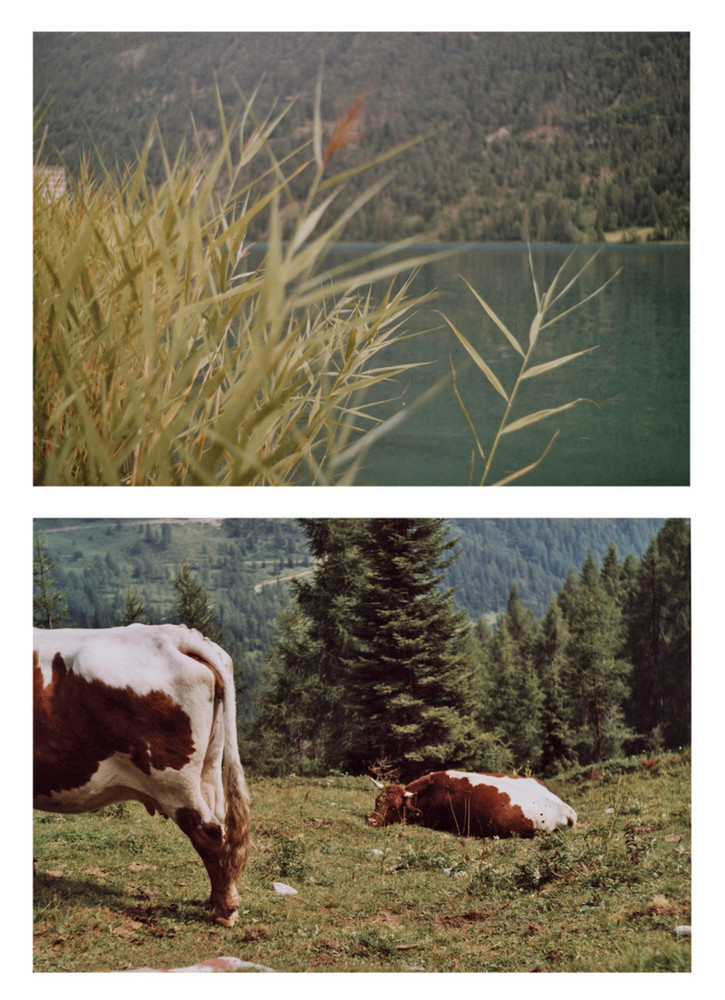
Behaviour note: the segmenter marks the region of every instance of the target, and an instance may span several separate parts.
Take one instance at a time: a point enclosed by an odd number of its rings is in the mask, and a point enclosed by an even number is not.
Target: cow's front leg
[[[223,846],[223,830],[219,824],[203,822],[198,811],[187,806],[176,810],[176,821],[179,827],[188,837],[203,861],[211,882],[211,893],[207,903],[215,920],[225,926],[232,927],[236,921],[239,896],[236,886],[222,864]]]

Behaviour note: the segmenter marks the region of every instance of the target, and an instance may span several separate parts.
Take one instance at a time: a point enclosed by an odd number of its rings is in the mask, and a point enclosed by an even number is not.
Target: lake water
[[[491,482],[536,460],[558,427],[559,434],[546,458],[518,485],[687,485],[689,481],[689,362],[689,246],[605,246],[564,303],[573,304],[621,268],[621,273],[602,293],[544,333],[537,342],[533,364],[595,346],[597,350],[522,385],[514,407],[513,418],[580,397],[591,400],[502,439],[492,471]],[[526,348],[535,306],[527,249],[521,244],[448,247],[451,256],[423,265],[414,292],[437,290],[437,300],[416,314],[417,328],[430,331],[397,345],[378,357],[388,363],[411,360],[429,363],[398,381],[399,397],[380,408],[379,416],[405,411],[408,416],[369,450],[357,479],[358,485],[467,485],[471,472],[473,437],[454,393],[450,377],[452,359],[459,389],[486,453],[503,413],[504,402],[480,373],[436,310],[444,313],[475,347],[508,390],[515,380],[521,361],[463,283],[466,278]],[[548,245],[531,248],[539,290],[543,293],[570,251],[574,250],[572,276],[597,248]],[[342,246],[335,251],[341,260],[362,252],[360,247]],[[473,469],[473,482],[478,483],[483,467],[479,458]],[[436,395],[420,403],[422,395],[438,384]]]

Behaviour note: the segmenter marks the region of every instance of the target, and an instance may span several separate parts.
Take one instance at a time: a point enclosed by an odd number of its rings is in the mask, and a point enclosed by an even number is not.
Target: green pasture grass
[[[579,812],[576,829],[531,840],[474,840],[416,827],[370,828],[365,821],[373,806],[374,790],[367,778],[336,775],[321,779],[250,777],[254,845],[240,885],[242,900],[237,924],[231,931],[212,924],[203,904],[209,889],[202,864],[184,836],[170,822],[148,816],[142,806],[129,802],[90,816],[35,815],[34,967],[36,971],[99,971],[153,966],[176,967],[227,954],[282,972],[484,972],[609,972],[690,971],[690,941],[673,936],[675,926],[691,924],[689,753],[664,754],[649,762],[632,758],[547,783]],[[298,895],[277,895],[272,888],[276,880],[294,887]]]

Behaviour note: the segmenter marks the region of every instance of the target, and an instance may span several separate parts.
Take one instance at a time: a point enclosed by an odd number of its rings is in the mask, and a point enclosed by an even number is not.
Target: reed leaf
[[[447,317],[443,317],[455,335],[486,379],[505,401],[506,405],[485,458],[480,435],[474,425],[467,407],[458,388],[453,369],[453,387],[455,396],[474,439],[474,459],[477,451],[484,463],[479,485],[486,485],[501,440],[506,436],[524,429],[552,416],[563,413],[585,400],[583,396],[569,402],[542,408],[519,417],[514,417],[514,406],[519,389],[524,382],[556,369],[596,349],[592,346],[536,365],[531,362],[542,332],[602,292],[620,272],[613,274],[593,292],[552,318],[547,318],[550,309],[568,293],[591,264],[596,254],[591,256],[557,295],[556,291],[572,257],[570,253],[559,269],[542,297],[539,291],[534,269],[532,251],[528,246],[528,258],[537,310],[529,328],[528,349],[524,355],[519,341],[477,291],[464,279],[465,283],[493,323],[506,337],[509,343],[522,359],[519,371],[510,390],[506,390],[479,353]],[[557,435],[557,431],[540,457],[534,462],[498,480],[494,485],[507,485],[521,478],[536,468],[546,456]]]
[[[555,440],[559,434],[559,430],[557,430],[542,453],[537,460],[498,481],[493,484],[495,486],[505,486],[523,477],[538,467],[546,456],[551,448]]]
[[[526,369],[521,375],[522,380],[533,378],[559,367],[575,359],[598,349],[597,345],[593,347],[581,350]]]
[[[441,314],[443,318],[448,324],[460,342],[479,369],[486,377],[490,383],[507,403],[509,398],[501,383],[490,368],[475,349],[466,338],[444,314]]]
[[[303,146],[282,158],[275,157],[271,135],[287,109],[259,118],[247,103],[239,126],[226,121],[220,101],[221,146],[212,154],[178,155],[172,163],[154,127],[134,166],[119,182],[103,167],[101,183],[82,170],[68,198],[52,203],[37,190],[34,205],[34,481],[39,485],[282,485],[296,482],[306,467],[315,483],[350,482],[367,434],[385,424],[364,396],[410,369],[410,363],[386,364],[383,349],[412,334],[415,311],[429,296],[412,297],[411,278],[424,256],[405,254],[412,241],[404,241],[345,266],[324,270],[324,258],[350,219],[381,192],[382,180],[339,209],[346,170],[321,184],[321,117],[314,118],[312,161]],[[264,215],[268,242],[258,263],[244,272],[245,241]],[[309,186],[287,244],[282,205],[292,203],[290,183],[303,184],[306,176]],[[165,177],[155,188],[147,180],[148,155],[153,141],[160,145]],[[328,150],[327,167],[352,135],[353,114]]]
[[[484,310],[496,325],[519,355],[523,358],[525,353],[515,336],[511,333],[503,322],[499,318],[488,304],[470,284],[465,278],[463,280]]]
[[[581,402],[588,401],[583,397],[558,406],[541,410],[531,413],[512,422],[507,424],[501,431],[502,434],[507,434],[515,432],[556,414],[563,412],[572,408]]]

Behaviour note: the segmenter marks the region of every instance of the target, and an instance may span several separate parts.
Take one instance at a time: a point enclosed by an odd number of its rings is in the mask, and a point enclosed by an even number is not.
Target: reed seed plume
[[[357,98],[351,106],[344,117],[337,126],[329,143],[323,155],[323,166],[327,165],[332,156],[341,149],[357,140],[359,136],[359,129],[362,106],[370,91],[366,91]]]

